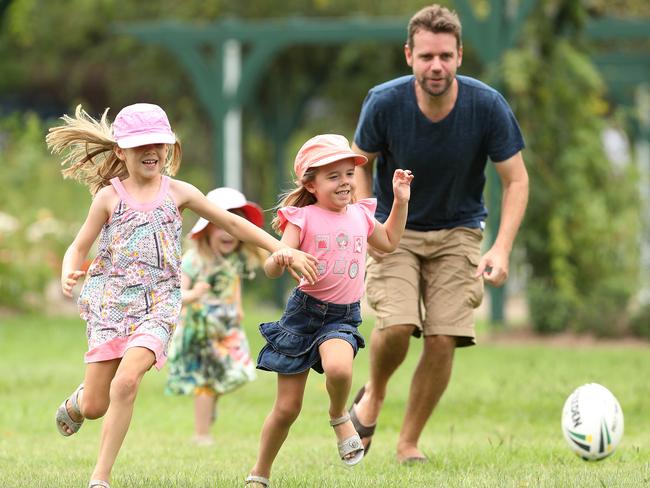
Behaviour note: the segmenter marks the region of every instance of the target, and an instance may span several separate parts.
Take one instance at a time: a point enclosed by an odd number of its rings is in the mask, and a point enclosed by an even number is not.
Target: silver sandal
[[[363,459],[364,455],[364,449],[359,435],[356,431],[355,434],[345,439],[337,444],[339,455],[341,459],[346,465],[351,466],[355,465]],[[344,423],[350,420],[350,414],[348,413],[339,418],[330,420],[330,425],[333,427]],[[352,453],[356,453],[354,456],[347,458],[347,456]]]
[[[80,428],[84,421],[84,419],[81,413],[78,402],[78,395],[84,387],[82,382],[77,388],[69,397],[64,400],[62,404],[58,407],[55,418],[57,429],[64,436],[69,436],[77,432]],[[67,404],[69,399],[71,403],[71,409],[80,416],[82,417],[82,420],[78,422],[72,419],[68,413]],[[61,424],[62,423],[66,425],[72,432],[68,433]]]
[[[252,483],[257,483],[262,485],[266,488],[270,488],[270,480],[267,478],[260,476],[252,475],[251,473],[245,480],[245,485],[248,485]]]
[[[104,488],[110,488],[110,486],[108,482],[101,480],[90,480],[88,486],[88,488],[99,487],[97,486]]]

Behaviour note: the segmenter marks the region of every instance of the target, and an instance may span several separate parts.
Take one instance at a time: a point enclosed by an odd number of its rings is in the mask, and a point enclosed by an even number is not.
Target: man
[[[527,204],[528,194],[528,177],[521,154],[524,143],[518,124],[508,104],[498,92],[478,80],[456,74],[462,62],[461,24],[456,14],[437,4],[418,11],[409,22],[405,57],[414,74],[392,80],[371,89],[364,102],[355,135],[353,150],[368,157],[368,163],[357,168],[357,199],[371,196],[375,160],[374,192],[378,200],[376,216],[381,222],[387,218],[393,199],[389,178],[395,168],[411,168],[415,176],[406,229],[399,248],[388,256],[371,250],[367,271],[367,300],[376,312],[376,326],[371,335],[369,380],[359,392],[350,410],[354,422],[368,452],[390,377],[405,358],[411,335],[424,338],[423,352],[413,375],[397,447],[397,458],[401,463],[427,460],[418,446],[418,441],[427,421],[449,383],[455,348],[475,345],[473,312],[483,299],[483,281],[498,287],[507,280],[509,256]],[[503,187],[501,217],[498,234],[492,247],[481,258],[480,248],[487,211],[482,200],[488,156],[493,163]]]

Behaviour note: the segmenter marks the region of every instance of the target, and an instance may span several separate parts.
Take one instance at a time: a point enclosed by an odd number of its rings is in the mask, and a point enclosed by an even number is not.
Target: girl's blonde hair
[[[104,111],[100,120],[96,120],[78,105],[74,117],[66,115],[60,118],[64,121],[62,125],[50,128],[45,141],[53,154],[64,154],[65,156],[61,164],[64,178],[72,178],[85,184],[94,196],[102,187],[109,185],[112,178],[118,177],[122,180],[129,176],[126,166],[117,156],[114,150],[117,146],[113,134],[112,127],[107,118],[108,108]],[[169,152],[163,168],[163,173],[173,177],[179,169],[182,156],[182,151],[180,142],[177,137],[177,141]]]
[[[246,242],[240,241],[235,251],[240,253],[244,258],[247,269],[252,270],[262,265],[268,256],[268,252],[262,248]],[[191,246],[195,247],[198,253],[202,256],[204,260],[209,262],[215,256],[214,251],[210,248],[207,231],[209,227],[216,225],[212,223],[208,223],[206,227],[194,237],[188,240]],[[245,218],[244,214],[236,209],[228,210]]]
[[[273,208],[276,212],[280,208],[288,206],[303,207],[316,203],[317,201],[314,195],[306,189],[305,185],[315,180],[317,168],[311,167],[304,171],[304,174],[300,180],[296,180],[297,187],[280,195],[280,202]],[[272,228],[279,234],[282,234],[281,223],[281,218],[276,214],[271,223]]]

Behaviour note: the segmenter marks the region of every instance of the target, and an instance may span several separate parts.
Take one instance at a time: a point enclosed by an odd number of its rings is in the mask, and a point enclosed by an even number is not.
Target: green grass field
[[[370,454],[360,465],[348,469],[337,459],[335,435],[328,425],[327,398],[322,375],[311,374],[302,411],[275,463],[272,480],[275,487],[625,487],[650,486],[650,362],[646,348],[604,347],[574,348],[486,344],[458,351],[451,384],[423,434],[421,446],[432,462],[407,468],[396,463],[394,450],[411,373],[420,351],[419,342],[413,342],[407,361],[394,376]],[[57,406],[82,379],[86,326],[76,318],[46,318],[35,316],[0,316],[0,487],[85,487],[96,458],[101,421],[88,421],[77,435],[64,439],[56,430],[53,418]],[[239,487],[255,460],[259,430],[275,396],[275,375],[261,371],[256,381],[222,399],[215,429],[216,446],[198,449],[189,442],[193,424],[191,398],[163,396],[165,370],[146,374],[137,402],[133,423],[113,472],[113,488],[136,487]],[[571,454],[560,432],[560,413],[565,399],[574,388],[586,382],[601,382],[617,395],[625,414],[625,435],[613,457],[590,464]],[[276,318],[277,312],[249,306],[246,325],[255,355],[262,343],[256,329],[257,322]],[[354,392],[363,383],[368,371],[368,350],[362,350],[355,363]],[[367,337],[371,327],[365,323],[361,330]]]

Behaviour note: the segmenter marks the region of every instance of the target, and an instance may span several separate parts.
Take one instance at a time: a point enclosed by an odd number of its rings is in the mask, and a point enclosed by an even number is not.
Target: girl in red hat
[[[215,420],[217,400],[222,395],[232,391],[255,378],[255,365],[251,358],[247,337],[241,325],[243,314],[241,300],[242,279],[253,279],[255,268],[262,264],[267,255],[261,249],[243,242],[220,227],[200,218],[191,231],[189,248],[183,255],[181,267],[181,286],[183,309],[181,325],[175,332],[170,348],[169,359],[169,374],[166,391],[170,394],[194,395],[195,432],[192,440],[198,445],[205,446],[214,444],[209,429]],[[234,189],[224,187],[208,192],[207,198],[222,208],[241,216],[261,227],[264,221],[262,209],[256,204],[247,200],[242,193]]]

